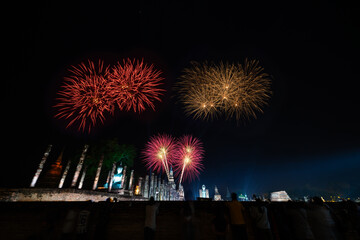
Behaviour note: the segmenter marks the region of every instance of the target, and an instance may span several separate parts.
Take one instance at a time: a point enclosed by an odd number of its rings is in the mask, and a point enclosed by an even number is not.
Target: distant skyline
[[[153,2],[110,2],[104,3],[78,2],[70,4],[62,3],[26,3],[12,11],[13,20],[9,20],[6,36],[11,40],[6,47],[9,53],[10,75],[4,77],[5,91],[3,95],[6,144],[3,153],[0,187],[27,187],[47,145],[51,143],[58,148],[76,148],[96,140],[117,137],[121,143],[133,144],[141,151],[149,137],[158,133],[168,133],[178,136],[188,133],[200,138],[204,145],[205,154],[204,163],[205,170],[201,173],[199,182],[187,187],[191,189],[205,184],[213,195],[214,184],[218,186],[222,196],[227,185],[233,191],[245,191],[249,194],[272,191],[285,190],[290,194],[337,193],[356,197],[360,195],[360,122],[357,82],[360,50],[360,30],[356,24],[359,20],[358,12],[351,3],[303,2],[293,5],[289,3],[251,3],[220,2],[213,4],[200,0],[189,3],[161,1]],[[64,128],[64,122],[54,119],[54,100],[68,68],[88,59],[96,60],[102,58],[108,65],[127,58],[142,58],[164,72],[165,92],[161,102],[155,104],[156,111],[148,110],[142,114],[118,113],[105,126],[90,134]],[[238,124],[221,118],[213,121],[196,120],[185,116],[182,105],[177,102],[173,87],[184,68],[189,67],[191,61],[214,61],[243,62],[245,58],[256,59],[271,77],[273,95],[258,118]],[[138,157],[134,167],[144,174],[145,170]]]

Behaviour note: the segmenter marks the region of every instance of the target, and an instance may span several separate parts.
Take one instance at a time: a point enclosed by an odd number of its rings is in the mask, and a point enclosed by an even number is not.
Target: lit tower
[[[222,199],[221,200],[221,195],[220,195],[217,187],[215,184],[215,188],[214,201],[221,201]]]
[[[134,175],[134,170],[131,170],[129,184],[129,190],[131,194],[132,192],[133,187]]]
[[[78,187],[78,189],[82,189],[83,184],[86,174],[87,169],[87,165],[85,165],[83,169],[83,170],[80,180]]]
[[[35,185],[43,169],[45,163],[52,148],[52,145],[48,145],[47,149],[44,154],[37,170],[32,180],[30,187],[35,187]]]
[[[209,193],[208,188],[207,190],[205,184],[204,186],[203,184],[201,189],[199,189],[199,192],[200,198],[209,198]]]
[[[126,178],[127,166],[125,165],[123,169],[123,172],[121,173],[123,173],[121,181],[121,188],[125,190],[126,184]]]
[[[109,193],[112,189],[114,174],[116,167],[116,163],[114,162],[111,170],[109,176],[108,191]]]
[[[143,197],[145,198],[149,198],[149,175],[146,175],[145,180],[144,188]]]
[[[169,180],[169,184],[170,184],[174,183],[174,179],[172,166],[171,168],[170,166]]]
[[[151,177],[150,186],[149,197],[153,197],[154,195],[154,172],[152,172]]]
[[[168,184],[170,187],[170,201],[174,201],[176,197],[177,192],[176,191],[176,183],[174,181],[173,171],[172,167],[170,167],[169,176],[169,180]]]
[[[58,188],[62,188],[64,183],[69,170],[71,164],[71,160],[68,160],[66,167],[62,175]]]
[[[83,166],[86,154],[87,151],[89,147],[89,145],[85,145],[82,153],[76,168],[76,171],[75,171],[71,185],[71,187],[75,187],[77,183],[78,178],[80,174],[82,167]]]
[[[184,201],[185,200],[184,191],[184,189],[181,183],[179,183],[179,190],[178,188],[179,195],[179,199],[177,200]]]

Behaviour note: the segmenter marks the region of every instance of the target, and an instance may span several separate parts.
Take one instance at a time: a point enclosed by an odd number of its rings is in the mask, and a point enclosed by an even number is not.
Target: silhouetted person
[[[194,220],[194,207],[192,202],[187,201],[187,202],[184,203],[184,207],[181,212],[183,217],[183,238],[189,240],[194,239],[195,232],[195,228],[193,220]]]
[[[147,205],[146,206],[145,225],[144,232],[144,239],[148,239],[150,240],[155,239],[156,223],[156,216],[158,212],[159,203],[155,203],[154,198],[155,197],[150,197],[150,199]]]
[[[217,240],[225,240],[228,226],[228,222],[224,215],[224,213],[223,209],[219,209],[219,208],[216,210],[215,217],[212,222],[212,228],[213,232],[215,235]]]
[[[258,199],[255,193],[254,195],[253,193],[252,198],[254,200]]]
[[[76,239],[87,239],[88,228],[88,224],[90,216],[90,207],[86,208],[88,209],[84,209],[79,212],[77,221],[76,232]]]
[[[266,240],[271,240],[272,238],[272,234],[270,228],[270,224],[268,218],[267,209],[265,206],[261,205],[262,203],[260,199],[256,199],[257,206],[252,206],[250,209],[250,215],[255,222],[256,232],[255,236],[256,234],[257,239]]]
[[[329,206],[324,203],[320,197],[314,197],[310,205],[307,213],[308,215],[309,224],[313,232],[315,239],[324,240],[334,240],[339,239],[339,234],[334,220],[331,214]]]
[[[96,219],[95,235],[94,239],[108,239],[108,233],[107,229],[110,218],[110,215],[114,206],[115,205],[110,203],[111,198],[107,198],[105,202],[99,202],[99,207],[95,213],[95,215],[94,219]]]
[[[342,205],[339,215],[342,227],[342,233],[344,237],[344,239],[360,239],[360,206],[359,206],[354,202],[350,200],[349,200],[341,202],[341,207]]]
[[[293,203],[295,202],[288,202],[287,205],[286,213],[291,227],[291,231],[293,235],[293,238],[297,240],[314,240],[314,236],[308,221],[307,214],[304,203],[299,202]]]
[[[245,210],[243,206],[237,199],[237,195],[236,193],[232,193],[231,195],[232,201],[226,203],[229,210],[230,218],[230,223],[232,235],[234,240],[241,239],[241,240],[246,239],[247,239],[246,224],[244,216],[244,210]]]
[[[73,209],[69,209],[66,214],[65,218],[63,222],[62,228],[62,232],[61,239],[65,240],[74,238],[73,237],[74,231],[76,226],[76,222],[78,213],[77,210]]]

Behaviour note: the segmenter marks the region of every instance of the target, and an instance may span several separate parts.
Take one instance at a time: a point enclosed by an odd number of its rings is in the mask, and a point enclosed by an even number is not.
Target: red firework
[[[143,60],[137,61],[128,59],[123,61],[123,66],[118,62],[116,66],[112,70],[110,77],[111,82],[110,86],[111,90],[111,96],[118,106],[120,110],[130,111],[132,108],[134,112],[140,112],[145,110],[146,106],[150,106],[154,111],[155,107],[153,102],[156,100],[161,101],[160,96],[164,90],[159,87],[162,83],[163,78],[160,76],[162,72],[154,69],[153,65],[149,66],[143,63]]]
[[[149,141],[146,145],[143,153],[144,159],[145,164],[147,168],[157,172],[158,173],[165,170],[165,171],[169,179],[169,166],[172,166],[175,157],[177,146],[175,139],[171,136],[166,134],[159,134],[151,137]]]
[[[68,70],[72,75],[64,78],[65,82],[61,91],[58,92],[58,98],[55,99],[59,102],[53,106],[58,109],[58,113],[54,116],[57,118],[63,118],[69,120],[68,127],[76,123],[79,124],[78,130],[85,131],[86,127],[89,132],[99,119],[103,123],[105,118],[104,113],[108,111],[112,112],[113,104],[109,96],[108,81],[109,67],[104,67],[102,61],[99,61],[96,67],[93,61],[88,60],[88,64],[82,63],[77,67],[72,66],[72,68]]]
[[[190,135],[184,135],[179,139],[177,151],[177,155],[176,160],[174,164],[174,170],[177,176],[181,175],[180,176],[180,184],[184,180],[189,180],[189,183],[196,178],[204,168],[202,163],[204,152],[202,144],[200,140]]]

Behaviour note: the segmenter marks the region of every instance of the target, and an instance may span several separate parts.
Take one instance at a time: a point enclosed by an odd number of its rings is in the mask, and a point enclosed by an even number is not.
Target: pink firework
[[[113,111],[113,104],[109,95],[108,83],[109,67],[104,67],[102,61],[99,61],[95,67],[95,63],[89,60],[87,64],[82,63],[77,67],[73,66],[69,71],[71,75],[64,78],[65,82],[58,94],[59,97],[55,99],[59,102],[53,106],[59,111],[55,116],[57,118],[61,118],[69,120],[68,127],[74,124],[78,124],[78,130],[85,131],[86,128],[90,132],[91,128],[96,124],[99,119],[102,124],[105,118],[104,113]]]
[[[115,103],[116,103],[120,110],[130,111],[131,109],[135,112],[140,112],[145,110],[148,105],[155,111],[154,101],[161,101],[160,96],[164,90],[159,87],[162,83],[161,71],[154,69],[153,65],[148,66],[142,61],[137,61],[128,59],[123,61],[123,64],[118,63],[112,70],[110,77],[111,83],[110,85],[111,89],[111,95]]]
[[[175,140],[172,136],[165,134],[159,134],[151,137],[149,141],[146,145],[143,153],[144,159],[145,164],[147,168],[159,173],[165,170],[165,171],[169,179],[169,166],[172,166],[175,157],[177,145]]]
[[[202,163],[204,152],[202,144],[200,140],[190,135],[183,135],[179,140],[176,160],[174,166],[176,174],[177,176],[181,175],[180,176],[179,184],[184,180],[189,180],[190,182],[196,178],[203,169],[203,165]]]

